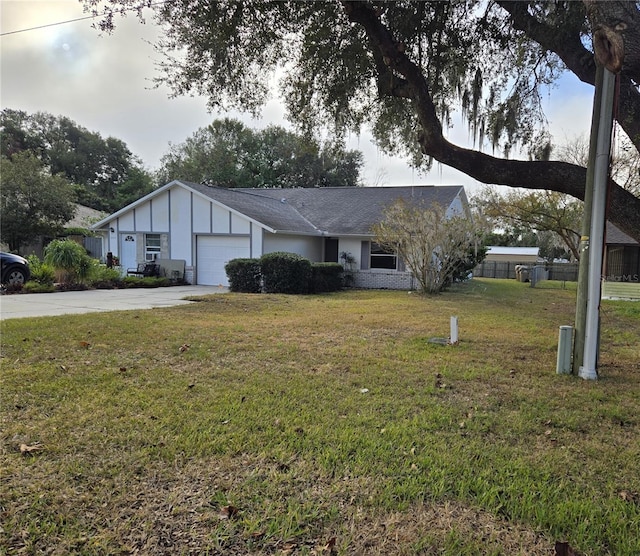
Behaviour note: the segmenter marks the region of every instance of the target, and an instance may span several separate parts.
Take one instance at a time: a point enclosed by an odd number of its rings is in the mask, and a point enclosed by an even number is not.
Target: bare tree
[[[580,260],[579,247],[582,213],[582,203],[567,195],[551,191],[532,192],[528,191],[510,190],[503,194],[491,187],[484,187],[474,200],[485,216],[494,220],[495,225],[506,227],[513,226],[533,230],[537,232],[552,232],[559,238],[574,260]]]
[[[479,239],[479,231],[476,227],[473,220],[462,215],[447,217],[446,210],[438,205],[427,207],[407,205],[402,199],[385,209],[383,220],[373,227],[376,243],[391,252],[397,252],[418,282],[422,293],[434,294],[443,290],[452,280],[455,272],[466,262],[471,261],[474,251]]]
[[[636,149],[623,131],[618,128],[615,133],[611,156],[610,174],[612,179],[624,189],[630,192],[636,197],[640,196],[640,152]],[[588,138],[584,135],[573,138],[557,148],[557,154],[556,158],[562,161],[581,166],[587,166],[589,154],[589,145]]]

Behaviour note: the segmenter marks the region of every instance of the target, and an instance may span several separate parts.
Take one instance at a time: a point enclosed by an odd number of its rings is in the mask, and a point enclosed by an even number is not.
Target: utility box
[[[572,344],[573,336],[573,327],[568,325],[564,325],[559,327],[559,339],[557,357],[557,366],[556,370],[557,374],[570,374],[572,369],[571,360],[573,348]]]

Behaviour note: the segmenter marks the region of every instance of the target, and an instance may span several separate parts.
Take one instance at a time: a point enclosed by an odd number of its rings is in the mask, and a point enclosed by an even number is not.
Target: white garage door
[[[196,242],[196,260],[197,270],[196,283],[202,285],[228,285],[228,280],[224,268],[225,264],[230,260],[237,258],[246,258],[250,257],[250,238],[246,237],[214,236],[198,236]]]

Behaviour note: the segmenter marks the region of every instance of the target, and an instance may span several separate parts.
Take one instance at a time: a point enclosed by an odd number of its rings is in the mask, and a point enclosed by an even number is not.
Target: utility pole
[[[602,72],[602,82],[595,85],[601,87],[600,111],[597,124],[595,157],[589,160],[589,167],[593,166],[593,188],[591,202],[591,219],[588,246],[583,256],[588,254],[588,278],[585,321],[584,328],[584,343],[582,363],[578,369],[578,375],[585,379],[597,379],[597,360],[599,348],[599,315],[605,228],[607,188],[608,184],[613,120],[613,109],[615,89],[615,75],[605,67]]]
[[[592,113],[587,173],[583,209],[583,213],[579,251],[580,255],[578,277],[576,303],[576,314],[574,327],[575,331],[573,349],[572,372],[577,376],[583,363],[585,339],[585,330],[587,310],[587,298],[589,271],[589,250],[591,227],[591,218],[594,178],[594,171],[596,155],[597,140],[602,98],[602,88],[604,69],[603,65],[597,64],[595,89]]]

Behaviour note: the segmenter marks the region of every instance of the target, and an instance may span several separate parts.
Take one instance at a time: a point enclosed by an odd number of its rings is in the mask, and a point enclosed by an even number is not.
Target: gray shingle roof
[[[609,245],[625,245],[636,246],[640,244],[630,236],[621,230],[611,222],[607,221],[606,226],[606,243]]]
[[[308,188],[288,189],[227,189],[181,181],[185,185],[220,203],[253,219],[278,232],[339,235],[369,235],[373,225],[382,219],[384,210],[400,197],[411,204],[420,204],[428,207],[436,203],[448,208],[459,194],[464,198],[463,186],[425,186]]]

